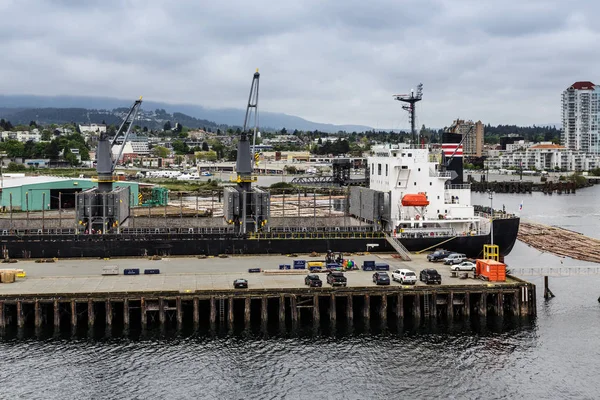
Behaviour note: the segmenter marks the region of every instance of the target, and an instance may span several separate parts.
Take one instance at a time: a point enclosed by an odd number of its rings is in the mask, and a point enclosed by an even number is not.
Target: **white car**
[[[416,276],[415,272],[412,271],[408,269],[398,269],[392,272],[392,280],[400,282],[402,284],[416,284],[417,280],[417,276]]]
[[[449,268],[453,271],[475,271],[476,269],[476,264],[469,261],[464,261],[459,264],[455,265],[453,265]]]

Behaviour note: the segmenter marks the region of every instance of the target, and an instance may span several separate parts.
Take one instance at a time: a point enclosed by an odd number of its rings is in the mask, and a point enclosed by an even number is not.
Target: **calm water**
[[[600,397],[600,384],[596,378],[600,366],[600,306],[597,299],[600,294],[600,277],[551,278],[551,288],[557,297],[547,302],[538,298],[538,318],[534,321],[489,320],[483,327],[477,321],[447,325],[440,323],[420,327],[408,326],[389,332],[361,333],[361,329],[327,334],[301,331],[293,334],[265,336],[259,333],[244,335],[183,335],[152,333],[142,337],[91,339],[80,337],[5,338],[0,344],[0,398],[77,399],[282,399],[346,399],[453,398],[594,399]],[[494,195],[494,206],[499,209],[503,203],[508,211],[516,211],[523,200],[523,218],[561,226],[599,237],[600,205],[595,201],[600,195],[600,186],[567,196],[521,195]],[[579,261],[558,258],[518,243],[507,262],[518,265],[584,265]],[[485,195],[475,195],[478,203],[489,203]],[[541,279],[532,279],[536,284],[541,285]]]

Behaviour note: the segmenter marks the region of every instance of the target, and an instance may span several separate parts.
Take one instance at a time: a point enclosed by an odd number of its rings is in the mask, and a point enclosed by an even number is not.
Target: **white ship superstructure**
[[[428,148],[412,148],[406,144],[380,146],[373,148],[373,156],[368,158],[371,189],[389,194],[389,218],[397,237],[476,235],[489,233],[489,220],[476,213],[471,203],[470,184],[450,185],[451,174],[440,165],[441,154],[432,154]]]

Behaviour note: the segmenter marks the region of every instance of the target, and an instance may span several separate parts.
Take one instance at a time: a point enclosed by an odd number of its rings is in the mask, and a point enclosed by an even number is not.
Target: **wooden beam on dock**
[[[141,321],[142,329],[145,329],[147,326],[147,310],[146,299],[143,297],[141,297],[140,301],[141,317]]]
[[[4,329],[6,324],[4,313],[4,301],[0,301],[0,329]]]
[[[54,326],[55,328],[59,328],[60,326],[60,310],[58,300],[55,299],[53,302],[53,314]]]
[[[182,310],[181,297],[177,295],[176,300],[176,315],[177,329],[181,329],[183,321],[183,315]]]
[[[319,326],[320,322],[320,315],[319,300],[319,296],[314,294],[313,299],[313,325],[315,326]]]
[[[404,295],[400,292],[397,296],[395,310],[396,317],[399,321],[404,319]]]
[[[244,300],[244,325],[246,329],[250,326],[251,316],[251,298],[247,296]]]
[[[479,306],[479,316],[482,317],[486,317],[487,315],[487,297],[488,293],[486,292],[482,292],[480,297]]]
[[[129,326],[130,322],[130,316],[129,299],[125,298],[123,302],[123,323],[126,330]]]
[[[72,327],[76,327],[77,325],[77,313],[76,304],[75,300],[71,300],[70,304],[71,312],[71,325]]]
[[[282,327],[285,323],[286,316],[285,311],[285,296],[282,294],[280,294],[279,301],[279,323]]]
[[[470,292],[465,292],[464,295],[463,314],[466,318],[470,318],[471,306],[470,296],[471,298]]]
[[[194,297],[193,300],[193,323],[196,330],[199,324],[199,299],[198,297]]]
[[[414,318],[419,319],[421,318],[421,298],[420,294],[416,293],[415,292],[414,298],[413,309],[414,307],[413,316]]]
[[[229,329],[233,329],[234,317],[234,300],[233,296],[230,296],[228,299],[228,325]]]
[[[89,327],[93,327],[95,322],[95,316],[93,300],[92,299],[88,299],[88,313],[87,311],[88,317],[88,325]]]
[[[34,325],[36,328],[40,328],[42,324],[41,313],[41,308],[40,303],[38,299],[36,299],[34,305]]]
[[[164,326],[166,320],[165,311],[164,300],[161,296],[158,300],[159,316],[159,320],[161,327]]]
[[[454,316],[454,307],[453,303],[454,299],[454,294],[452,291],[447,294],[447,312],[448,318],[450,321],[453,320]]]
[[[502,291],[500,291],[496,293],[496,315],[499,316],[503,316],[504,314],[504,296]]]
[[[268,297],[266,296],[262,296],[261,301],[261,328],[264,332],[265,331],[268,325]]]
[[[22,306],[22,302],[21,300],[17,300],[16,306],[17,308],[17,325],[20,329],[21,328],[24,326],[24,320]]]
[[[381,298],[380,313],[380,317],[383,324],[387,321],[388,301],[388,296],[384,293]]]
[[[294,329],[297,327],[298,321],[298,312],[296,295],[291,295],[290,299],[291,305],[291,314],[292,322]]]
[[[209,321],[211,330],[215,328],[216,324],[216,300],[215,296],[211,296],[210,299],[210,310]]]
[[[347,298],[347,317],[348,325],[352,325],[353,321],[354,312],[353,307],[353,297],[352,295],[348,295]]]
[[[112,310],[112,303],[110,298],[105,301],[106,307],[106,323],[108,328],[110,329],[112,326],[112,319],[113,315]]]
[[[329,309],[329,314],[330,326],[335,326],[337,318],[336,302],[336,298],[335,294],[331,294],[330,296]]]

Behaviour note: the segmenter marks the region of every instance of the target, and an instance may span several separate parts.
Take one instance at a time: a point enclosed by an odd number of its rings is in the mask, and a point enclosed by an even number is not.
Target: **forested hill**
[[[486,125],[484,130],[486,139],[486,142],[494,142],[494,140],[512,134],[516,134],[523,137],[527,140],[535,142],[546,141],[555,141],[560,140],[560,136],[561,130],[553,126],[537,126],[535,125],[531,126],[501,125],[496,126]]]

